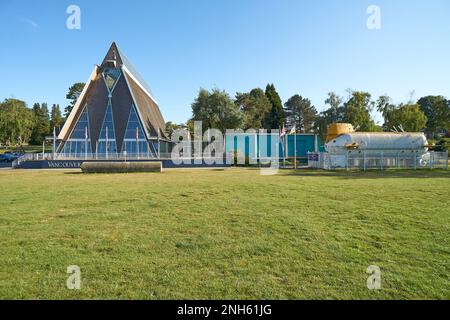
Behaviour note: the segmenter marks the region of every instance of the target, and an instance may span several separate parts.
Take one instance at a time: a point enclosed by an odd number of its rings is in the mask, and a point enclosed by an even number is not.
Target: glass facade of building
[[[131,109],[128,121],[123,144],[122,149],[122,153],[126,150],[127,155],[134,156],[144,155],[148,155],[150,152],[149,146],[142,127],[137,114],[134,104]]]
[[[120,69],[114,68],[108,68],[103,71],[104,79],[109,91],[112,92],[114,88],[114,87],[121,75],[121,73]]]
[[[85,109],[82,114],[68,141],[65,144],[62,153],[67,157],[81,157],[86,155],[86,152],[90,156],[92,152],[89,125],[89,118],[87,110]]]
[[[58,156],[79,159],[86,158],[102,160],[108,159],[139,158],[155,158],[160,155],[159,151],[169,149],[159,147],[162,140],[167,143],[167,138],[165,132],[165,123],[158,106],[148,87],[113,42],[101,65],[95,66],[90,79],[81,93],[79,99],[74,107],[58,137],[61,142],[57,149]]]
[[[116,141],[114,124],[113,117],[111,102],[109,101],[102,127],[99,138],[97,148],[97,154],[99,154],[107,156],[111,155],[112,157],[116,156],[117,152],[117,148]]]

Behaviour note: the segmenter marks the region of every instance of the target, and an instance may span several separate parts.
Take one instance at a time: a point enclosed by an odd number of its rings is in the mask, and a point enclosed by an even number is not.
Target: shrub
[[[162,162],[82,162],[81,168],[83,173],[118,173],[141,172],[162,172]]]
[[[445,152],[450,150],[450,138],[442,138],[441,141],[440,139],[436,145],[436,151]]]

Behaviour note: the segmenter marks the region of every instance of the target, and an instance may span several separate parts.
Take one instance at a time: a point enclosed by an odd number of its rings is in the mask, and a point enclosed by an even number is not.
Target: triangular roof
[[[144,129],[147,139],[158,138],[156,137],[166,138],[165,129],[165,123],[156,100],[153,95],[148,85],[143,78],[136,70],[129,60],[118,47],[114,41],[108,51],[100,66],[96,65],[82,92],[59,135],[59,139],[65,141],[69,138],[71,133],[83,110],[87,106],[92,114],[92,122],[90,115],[92,142],[95,143],[100,132],[102,123],[97,119],[103,119],[107,107],[105,103],[109,96],[112,100],[117,133],[120,136],[126,124],[125,114],[128,115],[132,104],[135,106]],[[104,69],[112,67],[121,69],[123,75],[117,80],[115,93],[111,96],[103,80],[102,73]],[[119,141],[118,146],[123,142]]]
[[[115,42],[113,42],[101,65],[105,65],[109,61],[117,61],[117,67],[125,67],[128,72],[132,75],[143,89],[145,91],[147,91],[147,93],[155,103],[157,103],[155,99],[149,86],[144,79],[139,73],[131,62],[117,45]]]

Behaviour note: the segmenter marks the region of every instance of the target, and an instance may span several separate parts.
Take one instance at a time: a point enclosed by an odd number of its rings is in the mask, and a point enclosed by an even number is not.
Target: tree
[[[312,104],[310,100],[299,95],[294,95],[285,103],[284,108],[288,127],[294,127],[298,130],[303,133],[307,133],[311,132],[314,127],[314,123],[316,119],[317,115],[317,110]]]
[[[373,131],[380,131],[371,117],[370,113],[374,106],[374,102],[371,101],[371,95],[366,92],[356,91],[352,91],[349,100],[344,104],[343,115],[343,121],[351,124],[360,131],[370,132]]]
[[[41,145],[45,138],[50,132],[50,121],[47,104],[46,103],[38,104],[40,103],[35,103],[32,108],[33,114],[34,123],[30,138],[30,144],[35,145]]]
[[[432,138],[435,138],[439,132],[447,132],[450,128],[450,102],[442,96],[427,96],[418,100],[418,105],[419,103],[421,109],[427,118],[426,131],[427,135]]]
[[[186,124],[176,124],[172,122],[168,121],[165,126],[166,128],[166,132],[169,138],[171,139],[172,137],[172,135],[175,130],[186,129],[188,128]]]
[[[405,104],[407,105],[402,105],[394,111],[394,118],[395,120],[391,122],[395,125],[395,121],[397,121],[397,127],[401,126],[406,132],[417,132],[421,131],[426,127],[427,117],[423,112],[418,104]]]
[[[202,121],[203,128],[204,132],[206,129],[213,128],[218,129],[224,132],[228,129],[236,129],[241,127],[242,123],[242,113],[226,92],[218,89],[213,89],[211,93],[203,88],[200,91],[198,96],[192,105],[192,112],[193,116],[192,120],[197,121]]]
[[[281,99],[278,94],[273,84],[268,84],[265,92],[266,96],[271,104],[271,109],[269,113],[268,113],[264,122],[264,129],[278,129],[284,126],[285,119],[285,115]]]
[[[30,109],[27,108],[25,102],[15,99],[6,99],[4,102],[0,103],[0,142],[7,145],[16,144],[23,144],[29,140],[33,124],[33,115]]]
[[[328,97],[325,101],[325,105],[330,107],[324,111],[319,114],[316,118],[314,122],[315,126],[314,127],[314,131],[320,136],[322,140],[325,140],[327,133],[328,129],[328,125],[334,123],[343,122],[344,116],[344,106],[342,105],[343,99],[334,92],[328,93]]]
[[[408,132],[418,132],[424,129],[426,125],[427,119],[425,115],[420,108],[419,104],[409,103],[404,105],[402,103],[398,106],[392,104],[390,98],[387,96],[381,96],[377,102],[377,109],[383,116],[384,120],[383,129],[386,131],[392,131],[402,129]]]
[[[66,96],[66,99],[70,100],[70,102],[68,106],[64,109],[65,114],[64,115],[66,120],[75,105],[77,100],[81,93],[85,85],[85,83],[83,83],[79,82],[74,84],[70,87],[68,92]]]
[[[64,118],[63,119],[59,105],[60,104],[53,104],[52,107],[51,111],[50,124],[50,131],[53,132],[53,128],[57,128],[57,132],[59,132],[64,124],[65,121]]]
[[[266,96],[263,90],[259,88],[255,88],[248,93],[237,93],[236,96],[235,103],[243,114],[243,128],[246,130],[251,128],[255,129],[259,129],[264,127],[264,121],[269,113],[272,106],[269,100]]]
[[[425,128],[427,120],[419,105],[411,101],[406,104],[401,104],[397,106],[391,103],[391,99],[385,95],[379,98],[377,102],[377,109],[383,116],[384,120],[383,129],[386,131],[390,131],[402,129],[406,131],[413,132],[421,131]]]
[[[325,101],[325,104],[330,106],[328,110],[326,112],[329,119],[330,123],[337,123],[343,121],[344,115],[344,109],[342,105],[343,99],[334,92],[330,92],[329,94],[328,92],[328,97]]]
[[[395,105],[391,103],[391,99],[389,96],[385,95],[381,96],[380,96],[376,103],[376,107],[378,111],[379,112],[380,112],[385,120],[386,122],[386,119],[391,111],[395,109],[396,107]]]

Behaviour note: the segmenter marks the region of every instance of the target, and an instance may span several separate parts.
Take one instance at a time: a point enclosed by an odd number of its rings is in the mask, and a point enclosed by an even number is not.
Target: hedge
[[[83,162],[81,166],[82,173],[118,173],[141,172],[162,172],[162,162]]]

